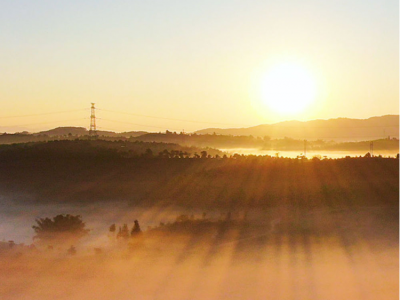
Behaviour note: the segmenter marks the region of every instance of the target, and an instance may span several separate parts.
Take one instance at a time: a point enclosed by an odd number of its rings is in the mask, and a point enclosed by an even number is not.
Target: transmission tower
[[[372,158],[373,156],[373,150],[374,144],[373,146],[373,141],[371,141],[370,144],[370,152]]]
[[[94,137],[96,137],[97,136],[96,125],[95,106],[95,103],[91,103],[91,108],[90,125],[89,136]]]

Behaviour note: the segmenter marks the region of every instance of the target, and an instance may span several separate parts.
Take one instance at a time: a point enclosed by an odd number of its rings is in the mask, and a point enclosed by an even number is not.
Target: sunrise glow
[[[277,113],[284,114],[290,114],[299,113],[303,111],[311,105],[315,101],[317,89],[315,80],[311,74],[305,68],[300,65],[289,63],[284,63],[276,65],[268,70],[261,81],[262,100],[268,107],[270,109]]]

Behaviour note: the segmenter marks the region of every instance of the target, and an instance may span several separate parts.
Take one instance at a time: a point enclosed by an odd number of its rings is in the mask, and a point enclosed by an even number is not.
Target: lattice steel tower
[[[95,107],[95,103],[91,103],[91,110],[90,123],[90,127],[89,134],[91,137],[95,137],[97,136],[96,125]]]

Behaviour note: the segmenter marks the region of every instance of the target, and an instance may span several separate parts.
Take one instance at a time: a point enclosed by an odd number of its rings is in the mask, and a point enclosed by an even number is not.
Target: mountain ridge
[[[249,136],[247,135],[260,136],[268,136],[272,138],[279,138],[288,137],[292,138],[346,140],[358,140],[368,138],[385,138],[389,136],[394,137],[399,137],[399,115],[386,115],[382,116],[376,116],[365,119],[339,118],[331,119],[320,119],[305,121],[290,120],[272,124],[263,124],[245,128],[229,128],[225,129],[217,128],[209,128],[196,131],[195,134],[211,134]]]
[[[339,141],[357,141],[379,139],[391,137],[399,138],[399,115],[385,115],[383,116],[374,116],[367,119],[356,119],[343,117],[331,119],[318,119],[306,121],[291,120],[270,124],[264,124],[243,128],[208,128],[195,131],[193,134],[204,135],[211,134],[235,136],[242,136],[267,137],[274,139],[285,138],[285,137],[297,139],[315,139]],[[64,126],[38,132],[30,133],[25,131],[17,133],[15,135],[47,136],[51,137],[64,136],[69,136],[73,137],[89,135],[89,131],[83,127]],[[102,131],[100,130],[96,132],[99,136],[112,137],[136,137],[151,133],[146,131],[132,131],[122,132]]]

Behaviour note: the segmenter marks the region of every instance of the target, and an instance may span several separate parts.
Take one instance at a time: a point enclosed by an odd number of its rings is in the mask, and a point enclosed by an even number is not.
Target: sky
[[[252,1],[222,0],[218,1],[166,0],[142,1],[103,0],[38,1],[1,0],[0,19],[0,131],[41,130],[62,126],[82,126],[88,128],[90,123],[90,103],[95,103],[98,129],[118,131],[136,130],[159,131],[167,130],[188,132],[209,127],[245,127],[291,120],[325,119],[342,117],[360,118],[399,113],[399,4],[397,0],[277,1],[258,0]],[[276,112],[266,105],[262,95],[263,79],[272,67],[283,63],[299,66],[310,74],[316,87],[314,100],[304,111],[297,113]]]

